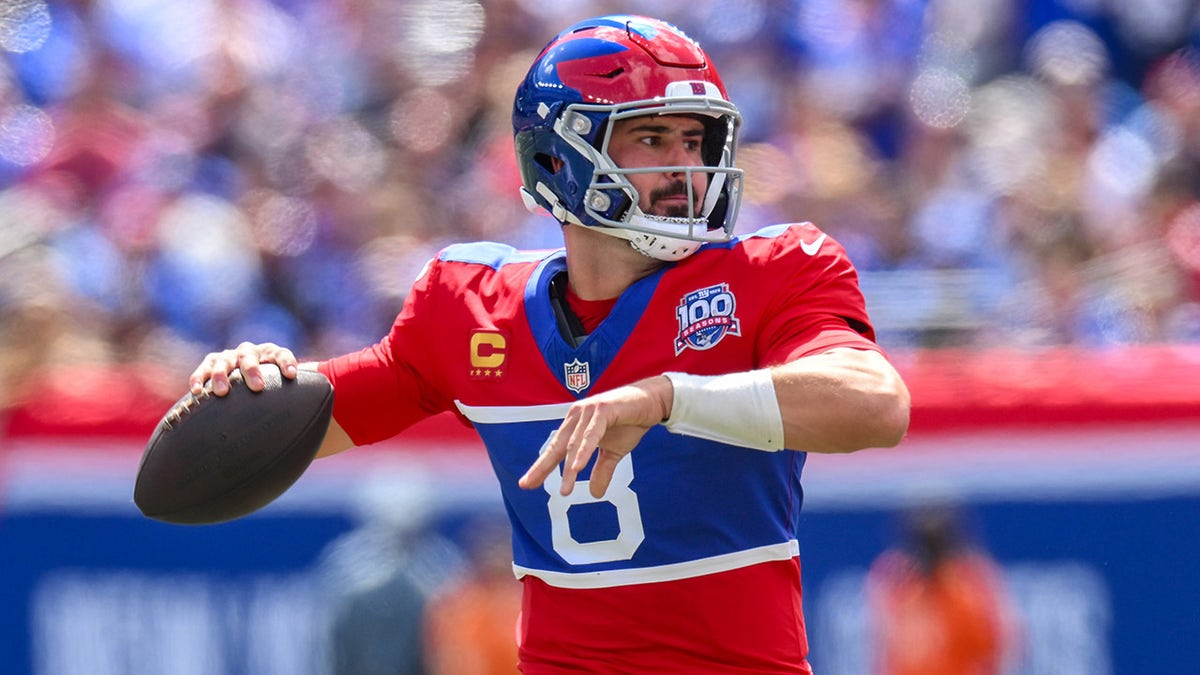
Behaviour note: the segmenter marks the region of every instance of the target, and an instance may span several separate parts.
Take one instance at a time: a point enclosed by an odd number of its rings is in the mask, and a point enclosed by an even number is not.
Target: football
[[[301,370],[294,380],[284,378],[274,364],[263,364],[261,371],[266,385],[260,393],[249,389],[236,369],[230,376],[231,391],[221,398],[206,391],[197,397],[189,392],[165,413],[151,436],[141,458],[134,489],[134,502],[145,516],[164,522],[180,524],[212,524],[236,519],[258,510],[275,500],[297,481],[314,459],[332,417],[333,389],[327,377],[315,371]]]

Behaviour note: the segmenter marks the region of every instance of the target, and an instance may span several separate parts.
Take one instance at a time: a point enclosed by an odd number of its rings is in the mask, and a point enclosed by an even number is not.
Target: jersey
[[[428,415],[450,410],[476,429],[486,447],[513,529],[514,571],[525,580],[521,654],[524,671],[655,672],[703,672],[807,672],[796,531],[802,502],[803,448],[770,454],[652,428],[619,466],[604,498],[591,498],[584,471],[570,496],[559,496],[561,473],[552,473],[542,490],[522,490],[517,484],[575,400],[668,371],[708,375],[763,368],[838,347],[878,350],[854,269],[840,245],[811,224],[773,226],[722,244],[712,244],[635,282],[619,298],[606,318],[578,344],[561,330],[552,285],[566,270],[564,251],[523,252],[498,244],[451,245],[420,274],[389,334],[375,346],[319,365],[335,387],[334,417],[358,445],[387,439]]]

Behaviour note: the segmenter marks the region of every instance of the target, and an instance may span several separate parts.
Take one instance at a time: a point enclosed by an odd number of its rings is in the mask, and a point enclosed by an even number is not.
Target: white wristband
[[[674,401],[670,416],[663,423],[671,432],[697,437],[746,448],[775,452],[783,448],[784,436],[783,422],[770,372],[766,368],[752,371],[713,376],[700,376],[673,372],[663,373],[671,380],[674,390]]]

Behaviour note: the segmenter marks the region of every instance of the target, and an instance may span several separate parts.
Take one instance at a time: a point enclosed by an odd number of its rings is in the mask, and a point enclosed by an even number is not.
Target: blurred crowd
[[[1186,0],[477,0],[4,0],[0,16],[0,410],[41,363],[137,364],[185,374],[208,351],[244,340],[277,342],[316,358],[366,346],[385,333],[417,271],[440,247],[455,241],[487,239],[525,247],[558,247],[555,223],[524,211],[512,148],[510,117],[513,91],[537,52],[556,32],[579,18],[609,12],[647,13],[675,22],[708,49],[746,120],[737,162],[748,172],[739,232],[776,222],[811,220],[843,242],[860,272],[885,348],[1096,345],[1200,341],[1200,8]]]

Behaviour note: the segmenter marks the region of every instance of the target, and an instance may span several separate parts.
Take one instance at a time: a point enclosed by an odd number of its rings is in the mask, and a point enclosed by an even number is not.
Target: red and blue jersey
[[[810,224],[771,227],[724,244],[713,244],[636,282],[621,295],[606,318],[578,345],[561,334],[552,299],[551,282],[566,269],[563,251],[523,252],[499,244],[454,245],[442,251],[417,280],[388,336],[371,348],[320,364],[336,389],[334,417],[358,445],[387,439],[426,416],[450,410],[474,426],[486,446],[513,528],[514,568],[526,581],[522,658],[526,672],[538,672],[538,664],[632,671],[681,671],[689,661],[702,671],[726,664],[732,672],[806,672],[796,533],[802,500],[803,452],[758,452],[653,428],[619,465],[606,496],[592,499],[584,480],[567,498],[558,494],[559,475],[553,473],[542,490],[523,490],[516,484],[561,421],[571,401],[670,370],[705,375],[767,367],[837,347],[877,349],[854,271],[841,246]]]

